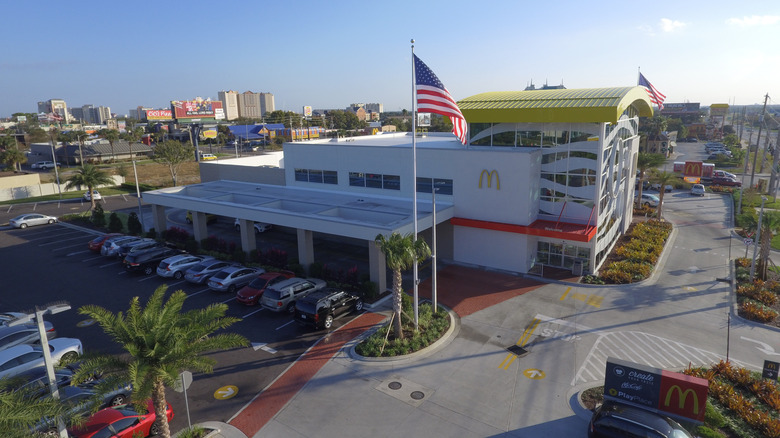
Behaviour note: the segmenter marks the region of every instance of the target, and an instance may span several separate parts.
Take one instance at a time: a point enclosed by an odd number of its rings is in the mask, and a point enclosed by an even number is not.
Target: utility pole
[[[765,113],[767,104],[769,97],[768,92],[765,96],[765,99],[761,115],[759,119],[759,127],[758,138],[756,144],[756,150],[753,161],[751,172],[750,187],[754,187],[754,181],[756,165],[756,162],[759,150],[759,146]],[[750,145],[748,151],[748,157],[749,155]]]

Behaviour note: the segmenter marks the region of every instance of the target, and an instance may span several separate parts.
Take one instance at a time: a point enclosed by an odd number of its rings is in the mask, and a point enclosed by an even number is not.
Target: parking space
[[[214,303],[227,303],[229,315],[241,320],[229,329],[246,337],[252,343],[251,347],[213,354],[218,363],[212,375],[195,375],[194,383],[188,391],[191,417],[226,421],[242,406],[272,381],[292,362],[326,332],[300,327],[287,312],[279,314],[237,302],[235,294],[213,292],[206,285],[196,285],[183,280],[166,279],[153,274],[148,276],[127,272],[120,259],[107,258],[87,250],[87,243],[99,233],[63,224],[54,224],[0,231],[0,256],[4,261],[4,293],[0,299],[0,311],[30,310],[35,306],[66,300],[73,309],[47,318],[57,326],[58,336],[80,338],[86,353],[100,352],[113,354],[122,352],[98,327],[79,314],[78,309],[87,304],[102,306],[114,312],[126,310],[132,297],[139,296],[142,302],[160,285],[167,285],[170,290],[182,290],[189,296],[184,309],[202,308]],[[183,396],[172,391],[166,395],[178,413],[173,422],[173,431],[186,427]],[[214,396],[215,390],[227,385],[239,387],[238,395],[226,400],[217,400]],[[331,331],[346,323],[350,318],[336,320]],[[268,244],[275,244],[268,234]],[[281,236],[287,235],[277,229]]]

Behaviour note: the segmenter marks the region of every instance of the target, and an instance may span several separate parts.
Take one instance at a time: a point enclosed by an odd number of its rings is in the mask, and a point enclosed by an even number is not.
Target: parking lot
[[[301,327],[286,313],[279,314],[256,307],[248,307],[236,301],[235,294],[217,294],[204,285],[194,285],[183,280],[163,279],[154,274],[150,276],[127,273],[119,259],[109,259],[87,250],[87,242],[97,236],[96,232],[61,224],[52,224],[20,229],[9,229],[0,232],[0,255],[4,262],[3,294],[0,298],[0,311],[30,310],[35,306],[61,301],[67,301],[73,309],[47,318],[54,323],[60,337],[78,337],[83,343],[85,353],[121,353],[120,348],[112,343],[99,327],[78,312],[81,306],[92,304],[104,307],[114,312],[127,310],[131,297],[139,296],[142,302],[159,286],[166,285],[172,290],[183,290],[188,296],[185,310],[205,307],[213,303],[228,304],[228,314],[241,320],[229,329],[246,337],[252,343],[251,347],[213,354],[217,362],[213,375],[194,375],[194,381],[188,392],[190,414],[194,422],[203,418],[226,421],[242,406],[271,382],[303,352],[326,332]],[[169,390],[167,396],[176,413],[171,427],[175,431],[186,427],[187,419],[183,394]],[[294,240],[283,230],[275,228],[274,235],[264,233],[258,236],[258,246],[291,244]],[[224,219],[213,231],[238,235]],[[179,215],[185,227],[184,212],[173,212],[168,219],[178,223]],[[333,331],[351,318],[343,318],[334,322]],[[325,240],[316,245],[324,250],[332,245]],[[235,386],[237,391],[225,391],[226,386]],[[352,258],[349,252],[338,257]],[[78,208],[74,203],[69,210]]]

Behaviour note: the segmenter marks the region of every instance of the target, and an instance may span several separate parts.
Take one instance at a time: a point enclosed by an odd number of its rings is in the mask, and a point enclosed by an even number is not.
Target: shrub
[[[109,222],[108,227],[111,232],[120,232],[122,231],[124,227],[121,220],[116,212],[112,212],[110,216],[109,217]]]
[[[193,238],[195,237],[189,236],[186,240],[184,244],[184,249],[188,252],[192,254],[197,254],[199,250],[199,246],[197,241]]]
[[[778,313],[772,309],[765,306],[759,302],[748,299],[747,298],[742,304],[741,308],[739,313],[746,318],[755,321],[765,323],[773,321],[778,315]]]
[[[237,262],[242,264],[246,262],[247,258],[247,253],[240,249],[234,249],[232,253],[232,259]]]
[[[143,229],[142,225],[138,217],[137,213],[131,212],[128,217],[127,221],[127,225],[129,234],[134,235],[139,235],[142,233]]]
[[[146,236],[146,237],[154,239],[158,238],[157,237],[157,233],[155,228],[151,228],[147,231]]]
[[[106,224],[105,214],[101,204],[98,203],[92,213],[91,219],[93,224],[98,227],[104,227]]]

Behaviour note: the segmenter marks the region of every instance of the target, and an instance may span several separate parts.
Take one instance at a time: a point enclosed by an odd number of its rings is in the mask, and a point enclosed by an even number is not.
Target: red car
[[[152,401],[150,399],[147,405],[148,413],[142,414],[135,411],[131,405],[124,405],[103,409],[94,414],[81,425],[69,430],[70,436],[77,438],[109,437],[124,438],[146,437],[159,434],[158,426],[155,422],[156,418]],[[169,403],[166,410],[166,415],[170,423],[174,415]]]
[[[712,177],[712,184],[715,185],[741,187],[741,182],[735,178],[725,177]]]
[[[285,271],[279,272],[268,272],[260,275],[246,286],[240,289],[237,293],[237,300],[242,303],[250,306],[257,305],[263,293],[267,287],[289,278],[293,278],[295,274],[293,272]]]
[[[88,244],[88,249],[94,252],[100,252],[103,245],[106,240],[112,237],[121,236],[121,233],[110,233],[99,236],[92,240]]]

